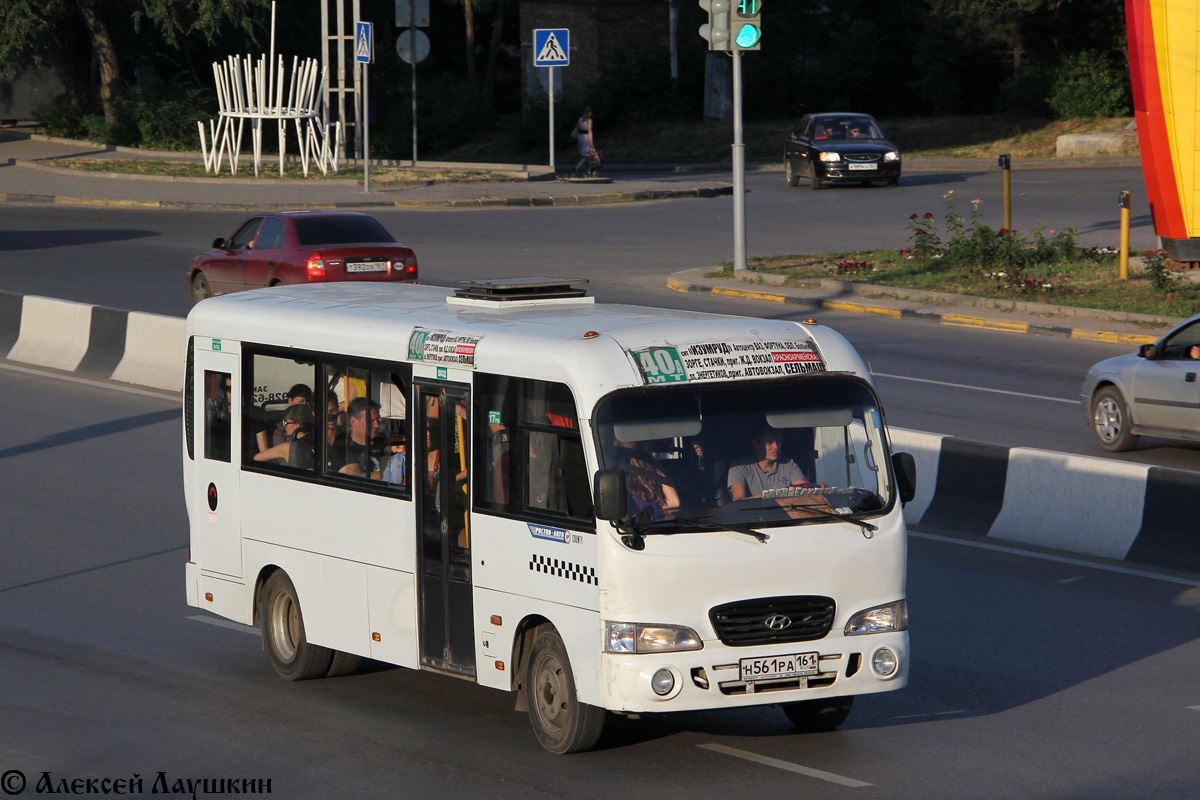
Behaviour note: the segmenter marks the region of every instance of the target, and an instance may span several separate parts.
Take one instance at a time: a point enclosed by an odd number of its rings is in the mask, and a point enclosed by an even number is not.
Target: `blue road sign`
[[[372,23],[360,21],[356,22],[355,43],[355,58],[356,62],[369,64],[373,62],[373,46]]]
[[[534,67],[564,67],[569,65],[569,29],[537,29],[533,30],[534,38]]]

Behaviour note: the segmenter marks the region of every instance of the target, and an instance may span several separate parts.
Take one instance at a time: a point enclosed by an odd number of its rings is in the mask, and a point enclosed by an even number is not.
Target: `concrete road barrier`
[[[1200,473],[1026,448],[1009,448],[902,429],[891,429],[893,450],[911,452],[917,461],[918,494],[904,509],[906,523],[925,531],[975,535],[1096,556],[1188,571],[1200,570]]]
[[[170,391],[182,391],[185,359],[185,321],[180,318],[121,310],[55,299],[0,292],[0,358]]]
[[[919,479],[915,498],[904,508],[905,521],[923,531],[967,534],[1188,571],[1200,571],[1200,473],[1024,448],[1009,448],[898,428],[891,429],[892,449],[913,454]],[[182,391],[186,356],[185,320],[0,291],[0,358],[171,391]]]

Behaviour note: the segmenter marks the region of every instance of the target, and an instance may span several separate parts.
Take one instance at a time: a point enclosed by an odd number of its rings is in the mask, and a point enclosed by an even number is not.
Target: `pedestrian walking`
[[[592,112],[591,107],[586,107],[577,121],[573,134],[577,141],[580,160],[576,165],[574,171],[577,176],[586,165],[591,172],[591,154],[595,152]]]

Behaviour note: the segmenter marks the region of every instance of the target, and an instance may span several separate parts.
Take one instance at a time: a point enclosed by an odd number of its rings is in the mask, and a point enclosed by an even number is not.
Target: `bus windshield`
[[[652,532],[696,531],[727,526],[765,527],[825,522],[840,518],[856,522],[889,509],[894,491],[881,416],[872,390],[861,379],[845,376],[813,376],[794,379],[652,388],[613,395],[600,402],[594,419],[604,467],[624,471],[629,519],[636,518]]]

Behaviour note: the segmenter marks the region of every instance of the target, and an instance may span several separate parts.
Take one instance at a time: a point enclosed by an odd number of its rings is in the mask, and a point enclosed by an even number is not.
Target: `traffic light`
[[[740,51],[761,50],[761,22],[760,17],[762,4],[761,0],[733,0],[732,49]]]
[[[709,51],[731,51],[730,36],[730,0],[699,0],[699,5],[707,11],[709,20],[707,24],[701,26],[699,30],[700,35],[709,42]]]

